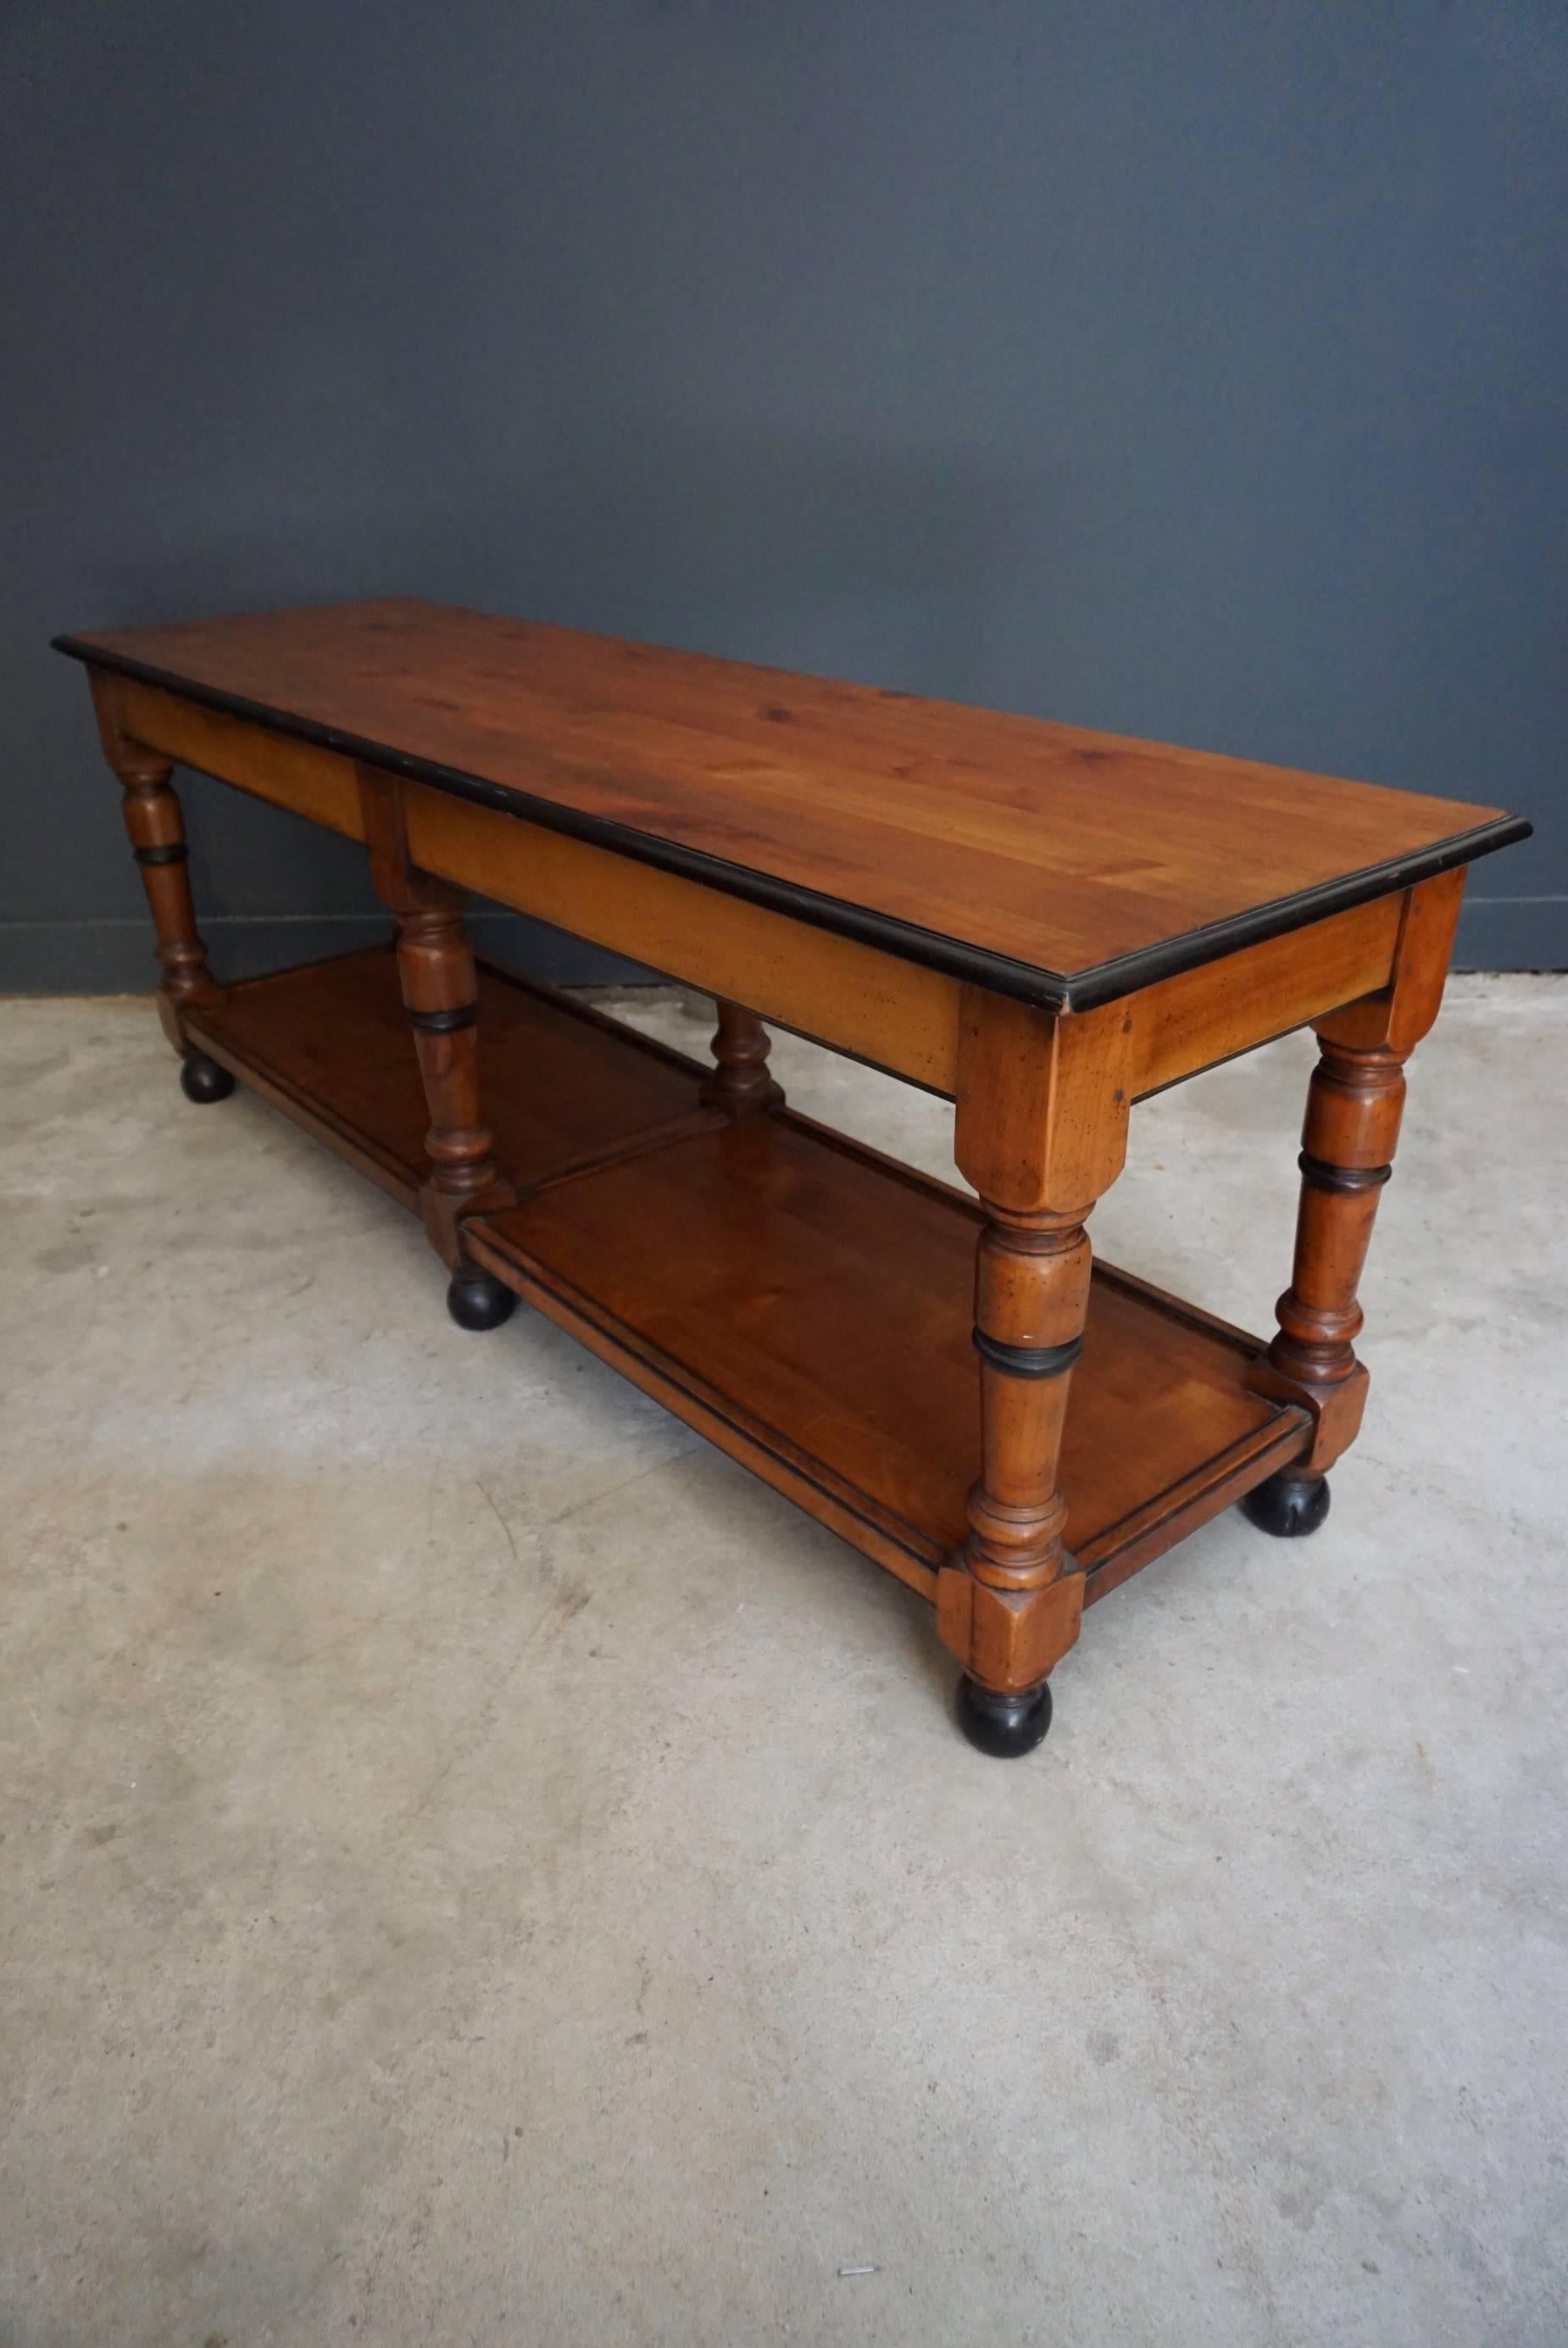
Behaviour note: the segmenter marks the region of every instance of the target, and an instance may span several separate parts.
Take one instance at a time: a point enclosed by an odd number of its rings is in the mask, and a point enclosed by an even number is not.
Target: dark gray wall
[[[1568,544],[1568,14],[1542,0],[15,0],[0,15],[6,358],[0,480],[5,827],[0,984],[145,984],[148,939],[77,671],[44,650],[50,631],[376,592],[417,592],[1477,798],[1529,811],[1539,836],[1475,874],[1462,957],[1476,965],[1568,963],[1564,544]],[[231,972],[377,927],[354,851],[210,784],[188,788],[204,926]]]

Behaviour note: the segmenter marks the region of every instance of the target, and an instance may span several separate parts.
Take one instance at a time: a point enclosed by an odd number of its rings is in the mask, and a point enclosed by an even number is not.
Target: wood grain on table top
[[[1006,991],[1085,1004],[1505,844],[1530,829],[1491,808],[411,600],[395,599],[62,638],[59,647],[300,734],[459,788],[527,794],[518,811],[716,880],[717,885],[985,981],[988,957],[1025,976]]]

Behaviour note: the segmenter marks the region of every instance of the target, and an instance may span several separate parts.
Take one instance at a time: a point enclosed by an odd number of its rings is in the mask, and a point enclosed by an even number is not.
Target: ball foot
[[[516,1303],[514,1292],[488,1272],[475,1266],[463,1266],[453,1275],[447,1292],[448,1310],[454,1323],[468,1331],[485,1331],[500,1326],[511,1317]]]
[[[188,1100],[199,1105],[214,1103],[231,1097],[235,1087],[235,1079],[229,1070],[204,1054],[192,1052],[182,1058],[180,1077],[181,1088]]]
[[[1321,1526],[1329,1512],[1330,1490],[1326,1475],[1293,1475],[1280,1471],[1245,1495],[1240,1504],[1243,1514],[1255,1526],[1276,1538],[1308,1536]]]
[[[983,1753],[997,1758],[1021,1757],[1042,1743],[1051,1723],[1052,1704],[1048,1681],[1018,1692],[1002,1693],[987,1688],[966,1674],[958,1684],[957,1722],[968,1741]]]

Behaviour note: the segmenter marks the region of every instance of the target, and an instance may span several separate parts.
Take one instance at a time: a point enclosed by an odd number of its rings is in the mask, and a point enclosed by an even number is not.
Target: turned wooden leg
[[[1243,1512],[1262,1529],[1282,1537],[1308,1534],[1323,1522],[1330,1507],[1326,1471],[1356,1438],[1365,1408],[1368,1379],[1354,1346],[1365,1321],[1357,1297],[1383,1188],[1391,1175],[1406,1092],[1404,1064],[1436,1017],[1451,949],[1465,875],[1460,870],[1418,885],[1407,893],[1390,987],[1315,1023],[1322,1054],[1310,1083],[1299,1163],[1302,1179],[1292,1282],[1276,1305],[1278,1332],[1251,1375],[1255,1390],[1306,1405],[1315,1421],[1312,1440],[1304,1454],[1243,1499]]]
[[[516,1192],[500,1177],[492,1137],[481,1115],[478,1042],[478,979],[464,928],[462,892],[411,863],[407,846],[399,782],[364,766],[357,776],[372,876],[378,892],[397,920],[397,955],[402,996],[411,1028],[430,1122],[425,1142],[430,1168],[420,1195],[423,1218],[431,1242],[451,1272],[447,1299],[451,1318],[467,1330],[500,1326],[514,1310],[515,1292],[468,1258],[462,1238],[463,1218],[481,1208],[511,1203]]]
[[[783,1091],[767,1071],[770,1040],[763,1022],[751,1011],[727,1000],[717,999],[717,1027],[710,1044],[717,1067],[703,1083],[702,1098],[739,1121],[783,1104]]]
[[[1405,1096],[1404,1052],[1382,1047],[1353,1050],[1324,1038],[1319,1064],[1311,1079],[1299,1166],[1302,1179],[1292,1282],[1276,1304],[1278,1329],[1267,1358],[1278,1378],[1313,1400],[1316,1436],[1309,1453],[1245,1497],[1243,1510],[1263,1529],[1286,1537],[1309,1533],[1324,1520],[1329,1506],[1326,1470],[1356,1437],[1364,1407],[1367,1380],[1353,1344],[1365,1322],[1357,1298],[1382,1188],[1390,1178]]]
[[[131,742],[119,744],[118,771],[123,789],[123,816],[157,932],[155,953],[162,972],[161,990],[177,1012],[188,1004],[211,996],[216,991],[208,963],[205,945],[197,931],[188,870],[188,852],[180,802],[171,784],[172,761]]]
[[[216,1101],[232,1092],[234,1080],[229,1071],[191,1047],[184,1032],[183,1011],[219,995],[196,925],[188,871],[188,852],[180,802],[171,786],[172,761],[125,735],[119,726],[116,680],[101,675],[93,679],[94,698],[106,758],[122,787],[124,820],[155,926],[156,954],[162,974],[158,998],[160,1020],[172,1045],[182,1056],[181,1084],[189,1098],[200,1102]]]
[[[397,951],[401,985],[431,1120],[425,1141],[431,1169],[422,1199],[426,1226],[433,1243],[451,1271],[448,1309],[459,1325],[470,1330],[490,1329],[509,1319],[516,1301],[512,1291],[466,1258],[461,1234],[462,1218],[480,1203],[498,1204],[502,1194],[491,1135],[481,1117],[477,1037],[478,983],[456,891],[417,871],[409,876],[409,896],[399,913]]]
[[[1057,1476],[1074,1365],[1083,1346],[1090,1289],[1091,1251],[1084,1223],[1096,1200],[1116,1177],[1126,1148],[1127,1097],[1121,1076],[1125,1031],[1120,1012],[1056,1019],[971,989],[962,1030],[956,1141],[959,1166],[979,1191],[987,1220],[977,1245],[975,1344],[980,1365],[981,1469],[967,1500],[968,1530],[961,1549],[937,1576],[938,1632],[965,1665],[958,1700],[959,1725],[981,1750],[1002,1758],[1023,1755],[1042,1740],[1052,1718],[1047,1673],[1078,1639],[1085,1579],[1062,1541],[1069,1510]]]
[[[971,1741],[995,1756],[1019,1756],[1041,1741],[1050,1725],[1051,1699],[1045,1673],[1076,1636],[1082,1606],[1082,1576],[1062,1547],[1068,1506],[1057,1478],[1073,1364],[1081,1351],[1091,1272],[1091,1249],[1081,1222],[1069,1218],[1019,1218],[987,1200],[989,1222],[977,1249],[975,1344],[980,1358],[982,1470],[968,1497],[963,1566],[969,1581],[967,1671],[959,1691],[960,1721]]]

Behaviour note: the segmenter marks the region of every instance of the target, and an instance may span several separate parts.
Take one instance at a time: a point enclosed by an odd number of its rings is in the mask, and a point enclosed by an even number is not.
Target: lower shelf
[[[221,1003],[187,1016],[187,1031],[201,1047],[415,1209],[426,1169],[428,1116],[389,946],[355,952],[249,982],[227,990]],[[684,1056],[492,966],[480,964],[479,1034],[485,1115],[494,1133],[499,1164],[521,1189],[555,1179],[666,1130],[717,1121],[699,1103],[702,1071]]]
[[[929,1597],[938,1564],[964,1536],[965,1493],[978,1468],[978,1375],[970,1330],[978,1210],[968,1199],[784,1109],[737,1127],[700,1104],[702,1067],[546,993],[488,969],[481,975],[480,1043],[487,1113],[519,1203],[466,1226],[471,1254],[636,1383]],[[1073,1375],[1062,1470],[1069,1547],[1087,1569],[1089,1598],[1102,1594],[1299,1453],[1311,1432],[1305,1412],[1249,1393],[1245,1379],[1259,1342],[1102,1264],[1096,1267],[1085,1348]],[[409,1202],[418,1203],[425,1109],[390,953],[354,954],[237,988],[191,1025],[208,1051]]]

